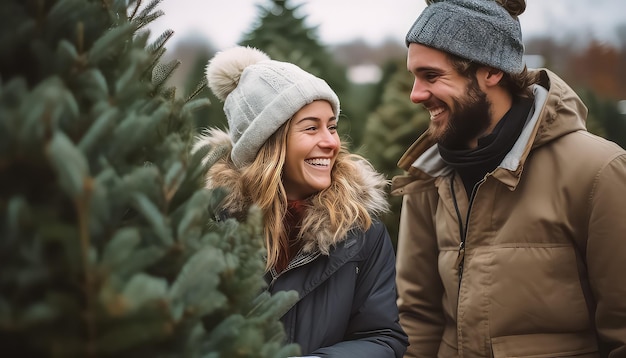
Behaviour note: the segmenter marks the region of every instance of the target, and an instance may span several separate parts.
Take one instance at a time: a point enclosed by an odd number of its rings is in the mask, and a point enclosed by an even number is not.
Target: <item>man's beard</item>
[[[468,149],[471,142],[482,135],[486,135],[485,131],[488,129],[491,123],[490,116],[490,112],[491,104],[488,100],[486,95],[479,87],[473,78],[467,87],[467,94],[460,98],[453,98],[453,107],[449,108],[449,118],[444,128],[437,132],[432,132],[436,141],[445,148],[455,150],[464,149]]]

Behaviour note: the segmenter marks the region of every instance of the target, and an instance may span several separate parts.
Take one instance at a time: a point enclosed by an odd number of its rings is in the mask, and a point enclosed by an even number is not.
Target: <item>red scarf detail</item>
[[[287,211],[283,221],[286,229],[289,241],[289,251],[280,257],[276,266],[276,270],[280,272],[285,269],[288,264],[298,252],[302,246],[302,244],[296,240],[300,229],[300,225],[306,209],[306,200],[294,200],[292,201],[288,201],[287,206]]]

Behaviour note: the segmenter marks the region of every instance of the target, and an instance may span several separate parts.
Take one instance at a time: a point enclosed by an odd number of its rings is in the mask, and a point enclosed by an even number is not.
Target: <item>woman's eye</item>
[[[336,126],[338,125],[332,125],[328,127],[329,131],[334,132],[336,131],[338,127]]]

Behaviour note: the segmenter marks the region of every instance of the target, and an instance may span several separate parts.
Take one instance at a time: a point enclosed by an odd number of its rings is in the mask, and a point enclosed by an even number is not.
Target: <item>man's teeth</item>
[[[433,118],[440,114],[444,111],[444,108],[442,107],[436,107],[438,108],[429,109],[429,111],[431,118]]]
[[[315,159],[309,159],[304,161],[308,163],[309,164],[319,166],[329,166],[330,164],[330,159],[321,159],[317,158]]]

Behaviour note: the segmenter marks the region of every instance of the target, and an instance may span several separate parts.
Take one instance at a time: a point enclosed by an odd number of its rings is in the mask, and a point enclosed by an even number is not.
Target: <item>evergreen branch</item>
[[[178,209],[174,216],[180,217],[176,226],[176,237],[179,243],[184,246],[189,246],[188,244],[189,238],[193,236],[192,232],[198,228],[198,225],[204,225],[207,221],[207,203],[210,199],[210,192],[207,190],[201,190],[192,194],[191,198],[188,199],[185,204]]]
[[[135,4],[135,6],[133,10],[131,15],[129,17],[129,21],[132,21],[134,18],[138,10],[141,5],[142,0],[137,0]]]
[[[64,39],[63,39],[59,41],[57,48],[57,54],[61,55],[66,56],[72,60],[76,61],[78,59],[79,55],[77,48],[70,42]]]
[[[161,244],[166,247],[171,247],[174,243],[167,221],[161,212],[154,203],[147,198],[144,194],[134,193],[132,196],[135,209],[142,214],[143,217],[149,222],[157,237],[161,240]]]
[[[147,17],[151,16],[151,12],[157,7],[162,0],[152,0],[141,12],[138,16],[138,19],[141,20]],[[160,9],[159,11],[156,12],[160,12]]]
[[[147,77],[147,75],[152,73],[153,70],[166,50],[164,46],[167,41],[171,38],[174,33],[172,30],[165,30],[156,40],[146,47],[146,50],[153,56],[151,64],[147,67],[143,77]]]
[[[180,66],[181,62],[178,60],[173,60],[165,64],[158,64],[153,71],[152,82],[157,90],[162,87],[165,83],[171,76],[176,69]]]
[[[211,102],[208,98],[201,98],[193,100],[190,101],[188,100],[183,107],[181,113],[182,113],[182,117],[185,118],[193,112],[201,108],[210,106]]]
[[[154,52],[151,52],[152,58],[153,56],[152,62],[149,67],[151,70],[156,65],[165,53],[166,52],[166,48],[161,48]]]
[[[152,60],[149,66],[146,67],[141,76],[144,79],[150,80],[152,75],[152,72],[159,62],[159,61],[166,50],[167,49],[163,48],[158,50],[153,56]]]
[[[166,30],[162,33],[162,34],[157,37],[157,39],[147,46],[146,49],[149,53],[153,54],[157,52],[159,50],[163,49],[166,42],[171,38],[174,33],[174,31],[170,29]]]
[[[270,295],[268,291],[263,291],[252,301],[253,305],[247,315],[248,317],[257,315],[262,311],[263,307],[267,305],[267,303],[270,299]]]
[[[119,273],[119,269],[123,267],[124,263],[133,258],[133,254],[141,241],[141,234],[137,227],[125,227],[117,230],[105,246],[101,258],[101,264],[114,272]]]
[[[62,131],[56,131],[47,146],[46,153],[52,166],[56,173],[59,185],[68,196],[75,198],[83,196],[85,188],[84,183],[85,178],[89,175],[89,167],[86,159],[83,154]]]
[[[175,320],[181,320],[185,313],[203,316],[222,308],[227,305],[228,301],[227,297],[221,292],[217,288],[220,283],[220,273],[224,271],[227,267],[227,262],[223,251],[214,247],[207,246],[193,254],[182,268],[176,279],[170,288],[168,295],[169,300],[173,303],[170,305],[171,314]],[[189,307],[193,310],[189,312]]]
[[[102,36],[96,40],[90,49],[88,55],[89,60],[93,63],[96,64],[106,57],[110,55],[119,48],[120,44],[124,44],[126,39],[134,32],[133,24],[124,24],[107,32]]]
[[[201,163],[203,168],[207,169],[214,165],[218,160],[226,155],[230,152],[231,146],[230,144],[224,144],[211,147],[206,146],[202,148],[198,148],[194,155],[202,156],[201,159]]]
[[[86,97],[92,98],[96,101],[102,98],[108,98],[109,94],[109,90],[107,80],[104,76],[102,72],[97,68],[92,68],[84,71],[79,75],[79,82],[84,95]],[[102,102],[103,104],[108,102]]]
[[[128,89],[136,85],[137,75],[138,68],[136,63],[133,63],[122,73],[120,77],[115,83],[115,94],[119,97],[123,97],[124,93],[128,92]]]
[[[117,108],[111,107],[100,114],[80,141],[78,145],[78,148],[85,153],[89,153],[95,144],[99,142],[104,136],[112,132],[115,122],[115,120],[119,112]]]
[[[175,99],[176,89],[176,87],[174,86],[170,86],[161,90],[160,95],[164,98],[170,100],[171,100]]]
[[[185,169],[183,165],[180,161],[176,161],[168,170],[165,176],[164,194],[166,202],[169,203],[172,199],[178,190],[180,185],[183,181],[185,179],[186,173]]]
[[[164,15],[164,12],[160,11],[158,11],[154,13],[142,18],[138,19],[134,21],[137,25],[137,29],[140,29],[144,27],[153,21],[160,17]]]
[[[196,86],[195,90],[188,96],[186,97],[185,102],[188,103],[204,89],[207,87],[208,83],[207,79],[203,76]],[[210,105],[210,100],[209,103]]]
[[[135,113],[127,113],[125,117],[116,127],[110,139],[108,156],[112,160],[120,160],[130,153],[131,151],[136,150],[146,142],[146,133],[150,133],[149,129],[153,125],[161,122],[163,114],[159,112],[149,116]]]
[[[141,4],[141,0],[138,0],[136,5],[130,17],[129,16],[129,21],[136,24],[138,29],[142,28],[156,19],[164,15],[164,11],[159,10],[154,11],[159,4],[162,0],[152,0],[138,15],[137,12]]]

